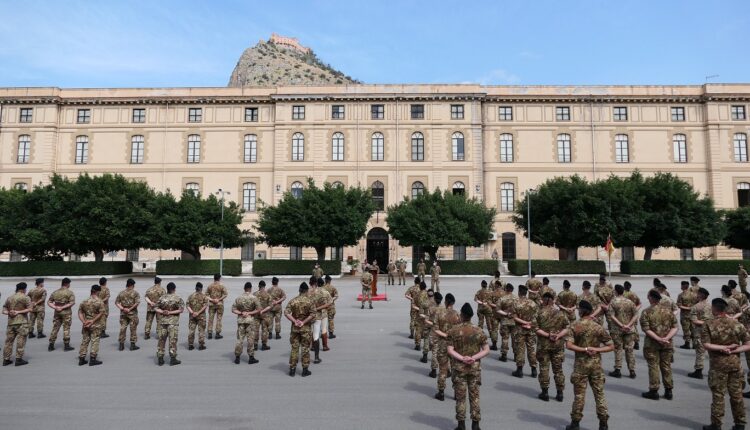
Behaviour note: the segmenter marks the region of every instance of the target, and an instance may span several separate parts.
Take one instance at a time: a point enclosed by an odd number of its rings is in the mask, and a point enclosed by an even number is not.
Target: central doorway
[[[389,238],[388,234],[384,229],[376,227],[370,230],[367,235],[367,243],[366,254],[367,262],[370,263],[376,259],[381,273],[386,273],[387,267],[389,260]]]

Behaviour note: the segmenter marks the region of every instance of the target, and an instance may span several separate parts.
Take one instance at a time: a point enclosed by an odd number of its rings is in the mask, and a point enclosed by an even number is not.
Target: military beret
[[[694,282],[698,282],[701,280],[697,277],[693,276],[691,278],[690,276],[690,281]]]
[[[265,288],[266,286],[266,282],[263,280],[261,280],[258,284],[258,288]]]
[[[173,282],[169,282],[167,285],[167,290],[170,291],[174,291],[176,288],[176,284]]]
[[[591,287],[591,283],[587,280],[584,280],[582,284],[583,289],[589,289]]]
[[[195,290],[198,291],[198,290],[202,290],[203,286],[203,284],[201,282],[197,282],[195,286]]]
[[[252,289],[253,286],[251,282],[249,281],[244,284],[244,288],[245,290]]]
[[[518,286],[518,293],[521,294],[526,294],[528,290],[528,286],[527,288],[526,285],[522,284]]]
[[[545,292],[542,297],[545,299],[553,299],[554,297],[554,295],[550,292]]]
[[[714,298],[711,303],[713,307],[715,307],[723,311],[727,308],[728,304],[727,303],[724,299],[720,298]]]
[[[702,287],[698,289],[698,293],[704,295],[706,297],[708,297],[710,294],[708,290]]]
[[[25,282],[21,282],[17,284],[16,285],[16,291],[24,290],[27,288],[27,284]]]
[[[136,283],[134,279],[130,278],[128,280],[127,278],[126,284],[127,286],[134,285],[136,284],[134,283]]]
[[[567,279],[563,281],[563,287],[570,287],[571,285],[571,284]]]
[[[44,278],[37,278],[35,281],[35,285],[38,285],[44,283]]]
[[[466,318],[470,318],[473,317],[474,313],[472,306],[468,303],[466,303],[462,306],[461,311],[461,315]]]
[[[67,285],[71,283],[71,280],[68,278],[66,277],[62,279],[61,284],[63,285]]]
[[[303,282],[302,282],[299,287],[299,292],[302,293],[308,291],[309,287],[307,283]]]
[[[91,288],[91,292],[100,292],[102,288],[101,287],[101,286],[97,284],[93,284]]]
[[[154,283],[156,284],[160,284],[162,281],[160,277],[156,276],[154,279]]]
[[[593,311],[593,307],[590,302],[586,301],[587,300],[583,300],[578,304],[579,309],[586,311],[591,312]]]

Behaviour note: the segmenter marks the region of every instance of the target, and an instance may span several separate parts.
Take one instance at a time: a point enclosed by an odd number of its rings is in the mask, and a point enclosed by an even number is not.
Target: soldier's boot
[[[5,360],[3,360],[3,366],[7,366],[13,363],[13,361],[9,359]]]
[[[687,374],[688,377],[698,379],[703,379],[703,369],[695,369],[695,371]]]
[[[55,349],[54,343],[50,342],[48,346],[48,351],[54,351]]]
[[[431,369],[430,373],[427,375],[432,378],[436,378],[437,376],[437,370],[435,369]]]
[[[188,344],[188,350],[194,350],[194,345],[190,344],[189,346]]]
[[[636,378],[636,374],[635,370],[630,370],[629,372],[629,376],[631,379],[635,379]]]
[[[69,343],[65,343],[64,346],[64,351],[72,351],[76,349],[72,347],[71,347]]]
[[[373,308],[372,303],[369,303],[369,309],[372,310]]]
[[[570,424],[565,427],[565,430],[580,430],[580,424],[579,426],[580,421],[578,421],[573,420]]]
[[[691,349],[691,346],[689,341],[685,341],[683,345],[679,346],[680,349]]]
[[[97,356],[90,356],[89,365],[90,366],[95,366],[103,364],[101,363],[103,362],[99,360],[95,357]]]
[[[498,350],[497,345],[497,341],[493,341],[491,346],[490,349],[491,350],[496,351]]]
[[[254,343],[253,349],[254,351],[258,351],[259,347],[258,349],[258,343],[256,343],[258,342]]]
[[[139,350],[141,348],[137,346],[135,342],[131,342],[130,347],[130,351],[132,351]]]
[[[271,349],[267,344],[263,344],[260,349],[262,351],[270,350]]]
[[[234,361],[235,364],[239,364],[240,362],[240,356],[238,355],[236,355]]]
[[[212,332],[208,332],[208,337],[209,341],[211,339],[213,339],[213,334]]]
[[[43,332],[39,332],[37,335],[37,338],[42,339],[42,338],[46,338],[47,337]]]
[[[181,361],[176,358],[174,356],[170,358],[169,366],[173,366],[181,364]]]
[[[614,371],[610,372],[609,371],[609,376],[616,378],[618,378],[618,379],[622,377],[621,370],[618,368],[614,369]]]
[[[318,340],[314,342],[314,359],[312,363],[317,364],[321,363],[322,359],[321,361],[319,354],[320,350],[320,341]]]
[[[546,402],[550,400],[549,399],[548,388],[543,388],[541,392],[538,396],[539,399]]]
[[[642,393],[642,397],[648,399],[655,400],[659,400],[660,396],[659,395],[658,390],[650,390]]]
[[[445,399],[444,392],[443,390],[439,390],[434,397],[438,400],[440,401],[444,401]]]
[[[281,337],[280,333],[276,333],[275,338],[275,339],[279,340],[277,339],[281,339]]]
[[[361,309],[364,309],[364,300],[361,305]]]
[[[201,343],[200,342],[198,349],[199,350],[205,350],[206,348],[205,344]]]
[[[479,421],[473,421],[472,419],[472,425],[471,429],[474,430],[481,430],[479,426]]]
[[[88,361],[84,358],[86,357],[79,357],[79,360],[78,365],[81,366],[88,364]]]
[[[428,357],[427,359],[428,354],[427,352],[423,352],[422,359],[421,357],[420,362],[425,363],[429,362],[428,361]]]
[[[713,424],[709,424],[711,425],[706,425],[702,426],[702,429],[705,430],[721,430],[721,427]]]
[[[743,398],[750,398],[750,391],[743,393]]]
[[[289,375],[290,377],[294,377],[296,373],[296,367],[294,367],[289,369]]]
[[[536,378],[538,374],[537,372],[537,368],[535,367],[531,367],[531,377]]]
[[[28,337],[29,338],[34,338],[37,336],[33,333],[35,332],[29,332]]]
[[[562,402],[564,398],[562,390],[558,390],[556,396],[555,395],[555,400],[559,402]]]
[[[149,337],[151,337],[149,332],[145,332],[144,335],[144,339],[147,340],[151,338]]]
[[[414,335],[413,330],[410,330],[410,335],[408,337],[409,339],[413,339],[414,337]]]
[[[305,367],[303,367],[303,370],[301,374],[302,377],[306,377],[310,375],[311,375],[311,373],[309,369]]]
[[[508,361],[506,353],[502,353],[499,358],[499,361],[503,362],[507,362]]]
[[[419,351],[421,350],[420,346],[421,345],[417,344],[414,346],[414,350]]]
[[[118,349],[119,351],[123,351],[125,349],[124,344],[125,343],[121,342],[120,341]]]
[[[452,374],[451,370],[449,369],[447,372],[446,376],[447,378],[451,378]]]
[[[217,333],[215,337],[215,339],[220,340],[218,339],[223,339],[223,336],[219,333]]]
[[[672,389],[665,389],[663,397],[668,400],[672,400],[673,398],[673,393]]]
[[[745,425],[743,424],[735,424],[732,428],[732,430],[745,430]]]
[[[163,366],[165,362],[164,358],[162,357],[158,357],[158,366]]]
[[[259,362],[254,356],[250,356],[248,362],[248,364],[255,364]]]
[[[599,430],[607,430],[609,429],[608,425],[608,421],[606,419],[604,420],[600,420],[599,423]]]
[[[466,430],[465,423],[464,421],[458,421],[457,424],[458,424],[455,430]]]
[[[637,340],[634,344],[634,350],[639,350],[640,348],[639,340],[638,342]]]
[[[519,367],[521,366],[517,367],[516,371],[512,372],[511,375],[518,378],[523,378],[523,367]]]
[[[330,331],[329,338],[331,339],[335,339],[336,337],[336,336],[333,331]]]
[[[328,334],[323,334],[322,337],[323,351],[329,351],[328,342]]]

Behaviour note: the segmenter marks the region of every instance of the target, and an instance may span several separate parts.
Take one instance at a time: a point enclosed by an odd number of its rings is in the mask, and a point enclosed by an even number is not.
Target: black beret
[[[461,315],[465,317],[466,318],[470,318],[474,316],[474,312],[472,306],[468,303],[466,303],[462,306],[461,311]]]
[[[587,300],[583,300],[578,304],[579,309],[591,312],[593,311],[593,307],[590,302],[586,301]]]

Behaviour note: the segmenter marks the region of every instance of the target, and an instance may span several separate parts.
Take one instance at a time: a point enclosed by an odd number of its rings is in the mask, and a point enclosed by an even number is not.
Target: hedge
[[[492,276],[498,268],[497,261],[495,260],[440,260],[439,263],[442,275],[488,275]],[[412,268],[412,273],[416,275],[418,261],[413,261]],[[426,275],[430,275],[430,268],[432,263],[429,261],[424,261],[427,266]]]
[[[316,260],[292,260],[268,259],[266,260],[255,260],[253,263],[253,276],[283,275],[298,275],[311,276]],[[324,274],[333,275],[341,275],[341,261],[335,260],[327,260],[319,262]]]
[[[630,260],[620,262],[620,272],[626,274],[663,275],[736,275],[738,270],[738,264],[742,264],[746,267],[750,267],[750,260],[702,260],[692,261],[688,260],[684,261],[680,260],[637,260],[639,261]]]
[[[532,260],[532,271],[540,275],[555,274],[597,274],[606,272],[606,266],[603,260],[580,260],[576,261],[560,260]],[[528,275],[528,260],[510,260],[508,263],[508,269],[514,275],[523,276]]]
[[[219,273],[219,260],[159,260],[156,265],[156,272],[160,275],[211,275]],[[225,259],[223,262],[223,275],[238,276],[242,274],[242,264],[240,260],[234,259]]]
[[[6,262],[0,263],[0,276],[22,276],[26,277],[47,276],[71,276],[128,274],[132,273],[133,263],[120,261],[114,262],[79,262],[57,261],[27,261],[25,262]]]

